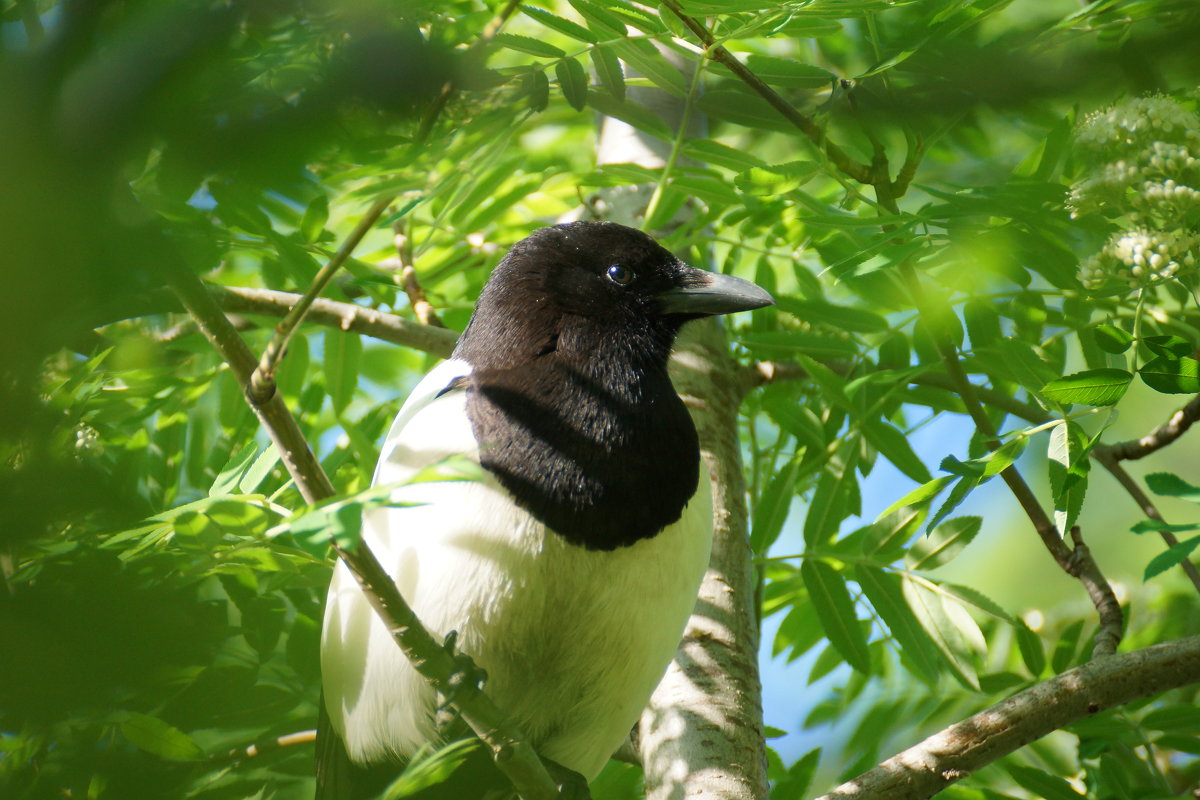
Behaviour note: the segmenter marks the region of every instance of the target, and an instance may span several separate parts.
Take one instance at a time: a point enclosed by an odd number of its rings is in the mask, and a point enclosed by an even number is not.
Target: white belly
[[[625,737],[673,655],[708,560],[711,535],[711,507],[707,474],[702,471],[699,491],[679,521],[654,537],[611,552],[591,551],[566,543],[512,504],[490,475],[477,482],[435,482],[412,484],[397,490],[396,499],[424,505],[372,510],[365,517],[364,538],[420,618],[437,637],[456,629],[460,648],[488,673],[486,690],[542,754],[592,779]],[[407,756],[433,737],[434,694],[392,641],[344,565],[339,563],[331,584],[322,639],[325,703],[352,759],[366,763],[393,755]],[[475,445],[465,421],[465,393],[455,392],[437,400],[406,421],[399,445],[384,451],[375,483],[408,481],[416,471],[451,454],[469,452]]]

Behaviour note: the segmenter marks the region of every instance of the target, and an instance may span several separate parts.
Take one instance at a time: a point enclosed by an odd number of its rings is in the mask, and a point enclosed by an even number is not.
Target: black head
[[[514,246],[491,275],[455,354],[477,367],[507,367],[554,352],[564,356],[594,354],[597,349],[636,355],[642,352],[664,362],[680,326],[689,319],[761,307],[774,302],[767,293],[750,282],[689,267],[643,232],[614,223],[576,222],[540,229]]]

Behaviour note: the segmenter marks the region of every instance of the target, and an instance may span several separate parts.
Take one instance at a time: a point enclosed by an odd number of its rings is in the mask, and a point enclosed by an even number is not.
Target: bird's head
[[[643,232],[612,222],[575,222],[541,229],[514,245],[491,275],[456,353],[476,366],[501,366],[565,349],[586,353],[601,349],[636,350],[648,347],[664,360],[680,326],[688,320],[772,305],[771,295],[751,282],[698,269],[684,263]]]

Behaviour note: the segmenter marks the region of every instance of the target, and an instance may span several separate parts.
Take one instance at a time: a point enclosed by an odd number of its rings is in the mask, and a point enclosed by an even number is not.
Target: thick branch
[[[464,678],[476,668],[464,665],[462,655],[452,653],[433,638],[397,590],[396,585],[364,542],[349,551],[333,542],[334,549],[354,575],[375,611],[416,670],[443,694],[452,699],[463,719],[491,750],[497,766],[508,776],[525,800],[551,800],[558,797],[558,790],[533,749],[514,731],[505,716],[475,684]],[[335,495],[334,489],[278,392],[257,400],[248,389],[257,362],[201,282],[190,271],[174,268],[170,283],[207,338],[230,365],[251,406],[276,445],[305,500],[311,505]]]
[[[1186,405],[1174,413],[1168,421],[1141,438],[1109,445],[1105,448],[1115,460],[1135,460],[1146,456],[1172,443],[1183,435],[1200,417],[1200,395],[1197,395]]]
[[[1200,635],[1094,660],[1021,692],[984,711],[939,732],[817,800],[924,800],[955,782],[1046,734],[1108,709],[1117,707],[1179,687],[1200,682]]]

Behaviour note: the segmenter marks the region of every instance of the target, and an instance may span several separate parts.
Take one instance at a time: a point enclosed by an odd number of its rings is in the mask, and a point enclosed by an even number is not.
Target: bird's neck
[[[529,513],[570,542],[592,549],[609,550],[651,537],[678,518],[698,486],[699,456],[695,429],[667,374],[666,357],[639,357],[616,341],[584,356],[562,338],[556,351],[508,368],[474,368],[468,395],[468,411],[484,465]]]

